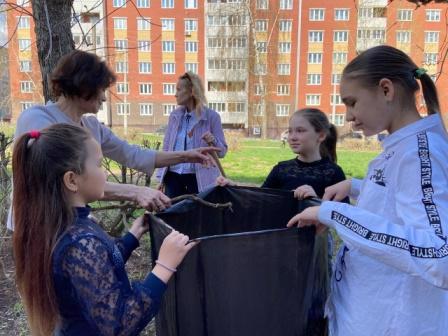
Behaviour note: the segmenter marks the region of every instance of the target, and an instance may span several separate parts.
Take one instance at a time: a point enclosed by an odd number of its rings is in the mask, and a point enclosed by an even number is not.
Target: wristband
[[[164,268],[169,271],[173,273],[174,273],[178,270],[176,268],[172,268],[164,264],[158,260],[155,261],[156,264],[162,266],[160,267]]]

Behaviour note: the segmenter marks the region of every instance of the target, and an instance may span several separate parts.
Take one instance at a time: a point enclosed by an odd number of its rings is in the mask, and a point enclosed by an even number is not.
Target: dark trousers
[[[197,182],[195,174],[180,174],[168,171],[164,177],[165,193],[168,197],[173,198],[181,195],[188,194],[198,194],[198,189]]]

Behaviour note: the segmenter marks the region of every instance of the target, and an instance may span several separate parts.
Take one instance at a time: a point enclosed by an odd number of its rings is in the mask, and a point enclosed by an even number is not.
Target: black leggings
[[[195,174],[180,174],[168,171],[164,177],[165,193],[168,197],[173,198],[181,195],[188,194],[198,194],[198,189],[197,182]]]

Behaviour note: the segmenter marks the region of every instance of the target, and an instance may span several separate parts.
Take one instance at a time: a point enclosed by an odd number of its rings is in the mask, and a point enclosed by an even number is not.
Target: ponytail
[[[338,136],[336,128],[333,124],[330,124],[328,130],[327,135],[324,141],[321,143],[320,148],[320,153],[323,158],[327,158],[334,163],[338,162],[337,161],[337,155],[336,148],[337,140]]]
[[[436,86],[431,78],[428,74],[425,73],[419,76],[423,94],[425,101],[428,115],[440,113],[440,105],[437,92]]]

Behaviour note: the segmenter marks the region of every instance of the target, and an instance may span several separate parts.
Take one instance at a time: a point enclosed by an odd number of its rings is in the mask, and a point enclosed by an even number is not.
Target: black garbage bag
[[[175,275],[170,281],[156,320],[157,336],[275,336],[325,335],[326,327],[323,315],[328,289],[327,233],[316,235],[314,227],[300,229],[294,228],[286,229],[286,224],[290,218],[308,206],[317,204],[313,201],[296,201],[292,192],[270,189],[239,187],[215,187],[199,194],[200,199],[213,203],[232,203],[231,208],[215,208],[190,200],[185,200],[151,218],[152,259],[156,261],[162,241],[172,228],[201,241],[186,257]]]

